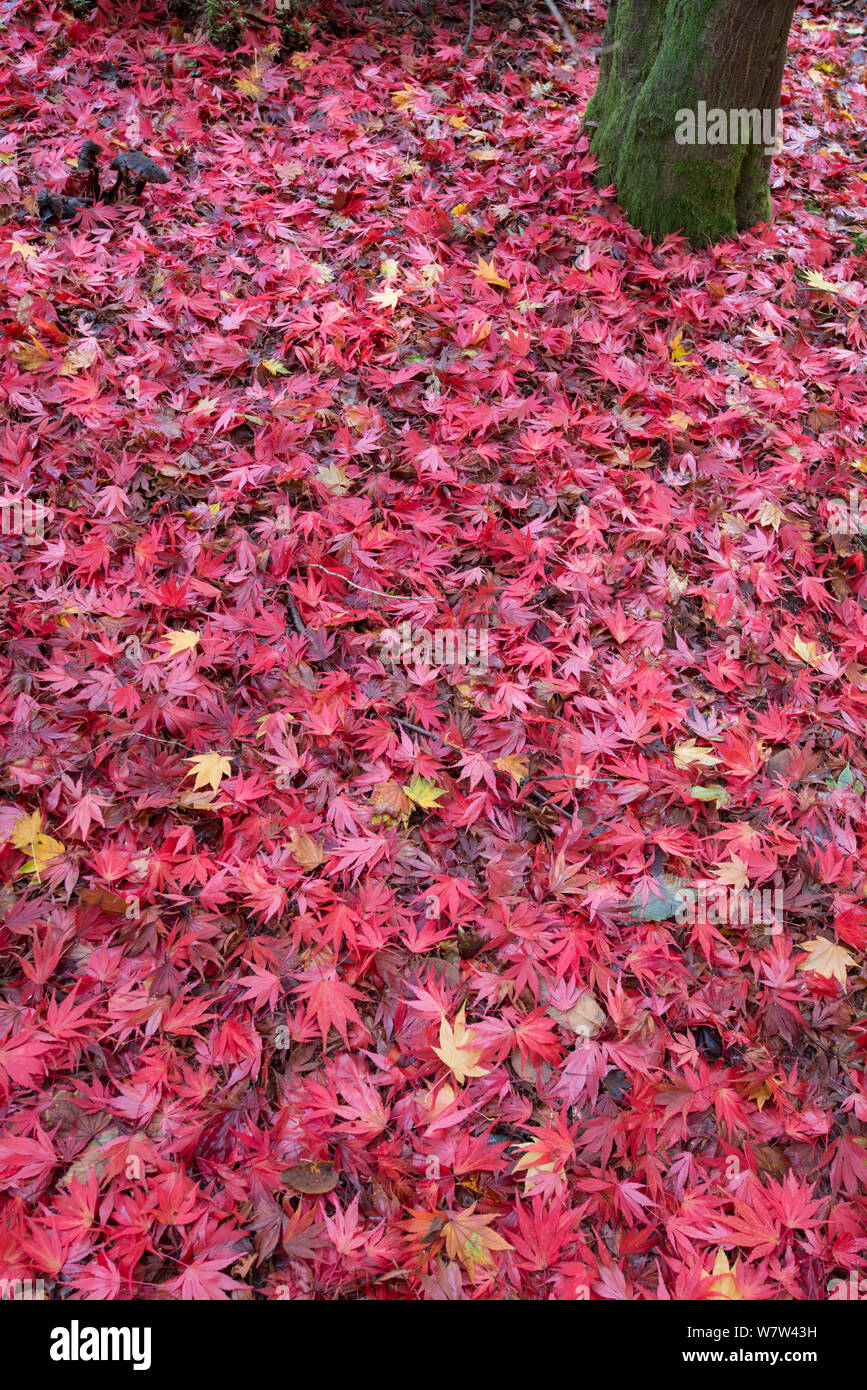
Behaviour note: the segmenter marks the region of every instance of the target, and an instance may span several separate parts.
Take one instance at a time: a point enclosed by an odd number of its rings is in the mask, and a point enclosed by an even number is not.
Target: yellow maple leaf
[[[689,588],[689,580],[679,574],[669,565],[667,570],[666,579],[666,584],[670,599],[677,604]]]
[[[257,100],[264,95],[265,89],[260,80],[265,69],[257,55],[251,67],[235,80],[235,88],[239,93]]]
[[[31,341],[19,343],[12,350],[12,355],[25,371],[36,371],[51,359],[51,352],[37,339],[31,333]]]
[[[493,256],[489,261],[485,261],[479,254],[477,258],[476,275],[490,285],[497,286],[507,289],[511,288],[510,282],[500,277],[495,267]]]
[[[388,284],[384,290],[371,293],[369,297],[370,302],[378,307],[385,308],[394,308],[400,301],[402,292],[399,286],[392,284]]]
[[[38,249],[26,243],[13,239],[10,248],[12,254],[18,253],[26,261],[38,255]]]
[[[274,171],[282,181],[291,182],[300,177],[304,172],[304,166],[299,160],[291,160],[274,165]]]
[[[446,1082],[437,1088],[431,1088],[428,1092],[421,1095],[420,1102],[426,1109],[430,1110],[433,1116],[437,1116],[457,1099],[457,1092]]]
[[[729,861],[724,862],[718,865],[715,880],[719,883],[733,888],[737,891],[745,891],[749,885],[748,868],[746,862],[736,855],[732,855]]]
[[[771,1088],[765,1080],[758,1090],[752,1097],[760,1111],[762,1110],[765,1103],[772,1098],[774,1093]]]
[[[343,417],[346,424],[355,429],[360,429],[369,425],[372,420],[372,413],[369,407],[348,405],[343,412]]]
[[[444,1013],[441,1017],[439,1047],[434,1047],[434,1052],[452,1073],[458,1085],[462,1085],[467,1078],[486,1075],[488,1069],[477,1066],[483,1049],[473,1046],[476,1034],[465,1026],[465,1006],[461,1007],[453,1028],[449,1023]]]
[[[42,834],[36,840],[32,859],[24,867],[24,872],[33,872],[38,876],[41,869],[53,860],[65,852],[64,844],[50,836]]]
[[[704,802],[713,802],[719,807],[728,805],[731,799],[730,793],[722,786],[718,784],[704,785],[695,785],[690,788],[690,796],[697,800]]]
[[[272,374],[288,374],[288,370],[283,363],[276,359],[262,359],[259,364]]]
[[[513,754],[503,756],[495,761],[494,765],[497,770],[511,775],[518,784],[522,783],[529,776],[529,764],[527,758]]]
[[[391,100],[397,110],[401,112],[418,99],[419,93],[411,88],[404,87],[391,93]]]
[[[319,466],[315,472],[316,479],[325,487],[339,496],[345,495],[351,485],[351,480],[342,467],[333,463],[326,466]]]
[[[782,522],[785,518],[785,514],[779,506],[769,499],[765,499],[759,506],[756,519],[759,525],[763,527],[769,527],[777,532]]]
[[[20,850],[30,850],[36,838],[41,832],[42,821],[40,812],[36,811],[29,814],[22,815],[14,824],[11,835],[11,843]]]
[[[74,376],[81,370],[92,366],[96,361],[99,355],[99,349],[97,343],[92,340],[86,340],[78,346],[71,349],[64,356],[60,372],[60,376]]]
[[[41,815],[39,811],[21,816],[14,824],[11,836],[13,846],[32,856],[22,868],[22,872],[34,874],[39,878],[41,871],[54,859],[66,851],[63,843],[44,833],[41,828]]]
[[[186,776],[191,776],[195,774],[194,791],[209,786],[215,791],[219,788],[222,778],[232,773],[231,761],[224,756],[213,752],[209,752],[186,759],[192,766]]]
[[[791,644],[792,650],[796,656],[806,664],[817,668],[826,654],[815,641],[807,641],[797,634],[792,640]]]
[[[213,808],[218,794],[209,787],[199,791],[190,789],[181,791],[178,797],[178,806],[197,810],[209,810]]]
[[[666,423],[670,424],[674,428],[683,431],[689,428],[693,422],[691,416],[680,410],[675,410],[667,419]]]
[[[690,358],[688,351],[683,345],[683,331],[681,328],[670,341],[669,345],[670,357],[673,364],[680,366],[691,366],[698,365],[696,359]]]
[[[557,1161],[544,1158],[547,1151],[545,1144],[541,1141],[537,1140],[516,1146],[521,1150],[521,1156],[514,1164],[514,1172],[524,1172],[525,1183],[530,1182],[540,1174],[557,1172]]]
[[[447,794],[444,790],[436,788],[434,784],[419,776],[415,776],[403,788],[405,795],[418,806],[424,809],[436,809],[438,800]]]
[[[801,949],[808,953],[808,959],[798,965],[797,969],[814,972],[828,979],[836,978],[845,990],[847,982],[846,967],[855,967],[858,963],[849,952],[827,938],[819,937],[810,942],[802,943]]]
[[[462,1211],[450,1214],[442,1229],[447,1255],[452,1259],[458,1259],[465,1267],[473,1280],[476,1265],[489,1266],[493,1264],[492,1251],[510,1251],[513,1247],[503,1237],[489,1228],[495,1216],[476,1214],[474,1205]]]
[[[849,285],[843,282],[829,282],[819,271],[809,270],[805,272],[805,278],[810,287],[826,293],[838,294],[845,293],[850,289]]]
[[[676,745],[674,752],[674,763],[677,768],[684,769],[694,765],[709,767],[714,767],[718,765],[719,759],[706,749],[698,745],[693,738]]]
[[[200,635],[191,629],[169,630],[164,635],[170,651],[171,655],[177,655],[185,651],[195,648],[200,639]]]
[[[708,1294],[708,1301],[725,1301],[729,1300],[742,1301],[744,1297],[738,1286],[737,1281],[738,1259],[735,1260],[734,1266],[729,1265],[728,1257],[723,1250],[719,1250],[716,1257],[712,1272],[714,1293]]]

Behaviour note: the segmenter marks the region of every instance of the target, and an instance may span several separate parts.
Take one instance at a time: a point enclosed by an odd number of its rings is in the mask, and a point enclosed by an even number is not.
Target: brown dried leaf
[[[835,412],[824,407],[814,407],[809,413],[807,419],[807,428],[816,433],[832,428],[837,422],[838,417]]]
[[[320,866],[324,861],[324,851],[321,843],[312,839],[306,832],[299,832],[293,829],[290,838],[291,853],[298,866],[306,871],[310,871]]]
[[[307,1161],[293,1165],[281,1173],[281,1181],[294,1191],[306,1194],[320,1194],[329,1192],[337,1186],[339,1179],[337,1172],[330,1163],[322,1161]]]
[[[400,785],[396,781],[388,780],[375,785],[373,789],[372,806],[375,811],[399,818],[408,815],[412,809],[412,804]]]
[[[101,912],[125,914],[130,904],[126,899],[108,890],[100,888],[91,889],[87,888],[82,888],[79,893],[79,898],[88,906],[97,907]]]

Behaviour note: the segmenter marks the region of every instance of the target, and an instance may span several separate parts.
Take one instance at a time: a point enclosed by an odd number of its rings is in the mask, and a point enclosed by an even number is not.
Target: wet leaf
[[[338,1185],[339,1176],[331,1164],[323,1161],[304,1161],[291,1166],[283,1171],[280,1176],[281,1182],[293,1191],[305,1194],[323,1194],[331,1191]]]

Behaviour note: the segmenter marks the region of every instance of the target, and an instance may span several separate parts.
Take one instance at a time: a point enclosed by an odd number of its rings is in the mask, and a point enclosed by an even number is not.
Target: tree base
[[[587,109],[586,128],[599,163],[599,184],[613,184],[629,218],[657,241],[669,233],[682,232],[696,245],[712,244],[771,217],[770,155],[764,143],[678,144],[679,112],[698,112],[700,102],[709,110],[777,112],[788,37],[796,0],[767,0],[758,8],[752,0],[611,0],[598,87]]]

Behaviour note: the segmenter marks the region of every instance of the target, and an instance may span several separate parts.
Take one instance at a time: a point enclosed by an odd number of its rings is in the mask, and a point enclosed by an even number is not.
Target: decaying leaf
[[[299,867],[308,872],[320,866],[324,861],[324,851],[322,845],[316,841],[305,832],[299,832],[293,829],[290,834],[290,840],[292,855]]]
[[[601,1030],[605,1022],[605,1015],[590,991],[584,991],[569,1010],[562,1011],[549,1007],[547,1011],[557,1022],[579,1036],[587,1038],[595,1037]]]
[[[459,1259],[473,1279],[478,1266],[492,1266],[494,1252],[512,1250],[511,1244],[490,1227],[495,1216],[477,1213],[473,1206],[459,1213],[451,1213],[442,1228],[446,1251],[450,1258]]]
[[[339,1175],[330,1163],[322,1161],[304,1161],[291,1166],[283,1171],[280,1176],[281,1182],[293,1191],[305,1194],[323,1194],[331,1191],[338,1185]]]

